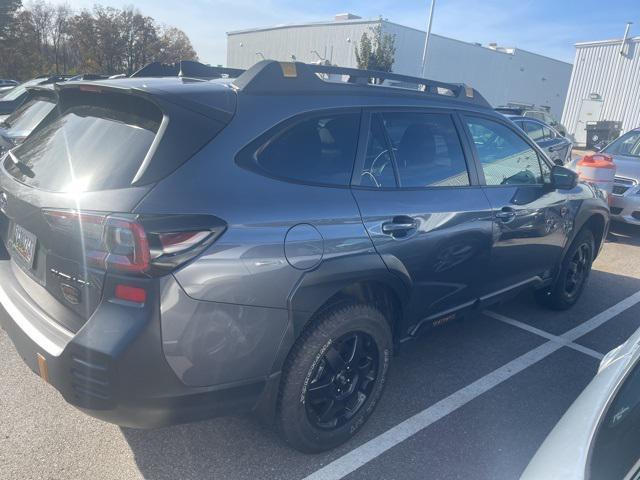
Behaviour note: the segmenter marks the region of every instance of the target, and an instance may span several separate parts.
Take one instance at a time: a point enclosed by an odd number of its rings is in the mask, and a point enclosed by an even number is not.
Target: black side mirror
[[[570,190],[576,187],[578,183],[579,179],[579,175],[574,171],[568,168],[559,165],[555,165],[551,171],[551,184],[555,189],[566,190]]]

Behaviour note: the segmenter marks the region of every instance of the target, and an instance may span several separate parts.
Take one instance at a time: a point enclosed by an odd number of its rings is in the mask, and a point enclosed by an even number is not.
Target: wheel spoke
[[[318,418],[319,422],[323,423],[327,422],[333,418],[334,406],[336,402],[336,401],[332,399],[333,400],[329,400],[323,410],[319,413]]]
[[[364,353],[364,344],[363,346],[364,341],[360,335],[356,334],[354,337],[352,351],[351,351],[347,361],[347,365],[351,367],[357,367],[358,364]]]
[[[320,422],[325,423],[335,419],[337,421],[340,415],[338,414],[345,409],[344,401],[338,400],[331,400],[328,404],[328,406],[321,416],[319,418]]]
[[[308,389],[308,396],[309,400],[313,402],[322,401],[326,400],[330,398],[332,393],[332,382],[330,378],[321,384],[312,384]]]
[[[336,373],[341,371],[346,368],[346,363],[344,359],[338,350],[332,345],[325,354],[325,357],[332,370]]]
[[[365,357],[366,361],[366,362],[362,364],[358,365],[358,369],[363,372],[366,373],[370,370],[373,364],[373,360],[371,357],[367,356]]]

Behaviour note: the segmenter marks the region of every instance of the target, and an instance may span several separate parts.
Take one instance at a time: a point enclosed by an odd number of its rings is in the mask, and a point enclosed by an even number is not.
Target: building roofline
[[[258,27],[246,29],[225,32],[228,36],[232,35],[265,31],[304,27],[309,26],[323,26],[332,25],[355,24],[372,24],[380,22],[384,20],[380,18],[374,19],[362,19],[340,20],[333,20],[313,22],[303,22],[288,24],[282,24],[264,27]]]
[[[417,28],[404,25],[381,18],[373,19],[332,20],[325,21],[311,22],[304,22],[289,24],[283,24],[272,26],[230,31],[226,32],[228,36],[234,35],[292,28],[338,25],[369,24],[375,24],[381,22],[405,29],[425,34],[425,31]],[[491,49],[485,46],[470,42],[457,39],[433,33],[431,35],[467,45],[485,49],[495,53],[506,55],[513,55],[509,53]],[[514,52],[522,52],[540,57],[567,65],[572,65],[571,63],[544,55],[515,47],[513,47]]]
[[[622,38],[618,39],[614,39],[595,41],[588,41],[575,43],[574,45],[576,48],[581,47],[589,46],[602,45],[621,44],[623,40]],[[636,42],[640,42],[640,36],[633,37],[628,37],[626,41]]]

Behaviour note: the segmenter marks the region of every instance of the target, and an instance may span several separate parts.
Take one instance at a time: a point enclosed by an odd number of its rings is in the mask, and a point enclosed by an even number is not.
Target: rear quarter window
[[[356,154],[360,124],[360,112],[351,113],[325,113],[292,120],[253,143],[240,154],[237,162],[242,166],[275,178],[297,182],[333,186],[347,186],[350,181]]]

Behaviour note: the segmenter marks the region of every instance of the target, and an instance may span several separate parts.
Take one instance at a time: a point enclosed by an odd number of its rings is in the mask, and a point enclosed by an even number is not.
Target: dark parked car
[[[27,88],[33,86],[51,84],[57,82],[64,81],[67,77],[55,75],[57,76],[44,76],[35,78],[25,82],[17,86],[0,97],[0,116],[8,115],[12,113],[23,104],[27,97]]]
[[[5,79],[0,79],[0,96],[6,92],[12,89],[18,85],[20,83],[15,80]]]
[[[56,105],[56,95],[52,84],[35,87],[27,87],[28,94],[24,104],[10,115],[0,122],[0,154],[7,149],[13,148],[18,145],[42,122],[48,118],[57,114]]]
[[[571,161],[572,142],[558,132],[552,127],[541,121],[521,116],[517,116],[507,115],[507,117],[530,136],[555,164],[563,165]]]
[[[529,105],[510,104],[506,106],[496,107],[496,111],[506,115],[522,116],[524,117],[538,120],[547,124],[554,128],[561,136],[566,136],[567,130],[565,126],[563,125],[552,115],[546,109]]]
[[[379,401],[395,349],[421,332],[487,306],[525,288],[536,288],[539,302],[560,310],[577,303],[609,226],[608,207],[597,189],[578,182],[576,173],[550,163],[537,145],[471,88],[393,74],[265,60],[236,78],[205,81],[185,78],[129,79],[57,84],[61,115],[4,156],[0,170],[0,237],[5,248],[0,263],[0,302],[11,316],[1,316],[4,327],[24,361],[74,405],[93,416],[128,427],[150,427],[251,410],[272,419],[288,443],[305,452],[318,452],[345,442],[361,428]],[[384,79],[416,87],[401,89],[380,85]]]

